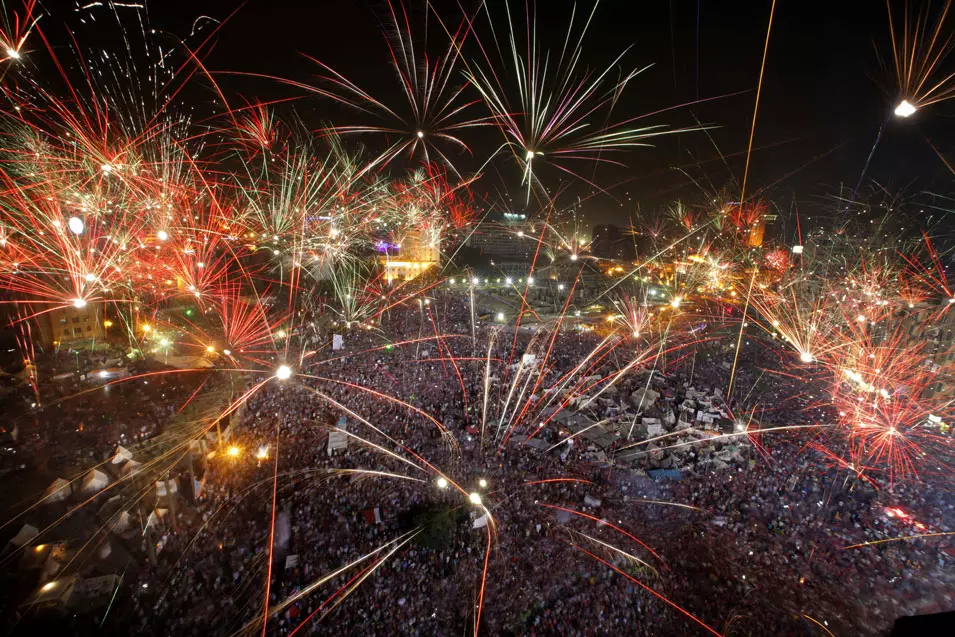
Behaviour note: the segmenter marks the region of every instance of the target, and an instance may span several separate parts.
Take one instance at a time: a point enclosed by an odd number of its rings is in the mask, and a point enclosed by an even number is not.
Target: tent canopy
[[[51,502],[57,502],[66,499],[70,494],[70,482],[61,478],[57,478],[46,491],[46,501]]]
[[[37,528],[25,523],[15,537],[9,541],[17,547],[21,547],[29,542],[37,536],[39,532]]]
[[[85,492],[95,492],[100,491],[106,487],[110,482],[108,476],[103,472],[93,469],[84,476],[82,483],[82,487]]]
[[[133,455],[129,450],[121,446],[117,446],[117,447],[111,460],[112,464],[122,464],[127,461],[132,459]]]

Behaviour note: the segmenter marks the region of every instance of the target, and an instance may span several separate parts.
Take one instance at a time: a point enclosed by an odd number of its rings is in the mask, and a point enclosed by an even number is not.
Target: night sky
[[[881,126],[886,125],[863,184],[875,182],[895,193],[948,192],[952,176],[925,140],[947,154],[952,148],[951,120],[955,105],[940,103],[908,120],[887,119],[898,97],[891,75],[880,66],[876,49],[886,56],[889,50],[887,10],[882,2],[808,2],[780,0],[777,4],[756,131],[748,189],[807,216],[833,207],[829,198],[844,184],[852,190],[858,181]],[[627,68],[654,65],[632,81],[616,110],[616,118],[632,117],[700,99],[729,96],[648,117],[647,124],[693,125],[694,118],[717,129],[657,139],[655,148],[639,149],[619,157],[628,168],[582,166],[582,171],[611,193],[588,199],[582,209],[588,221],[625,223],[639,206],[645,213],[678,198],[694,203],[705,198],[703,190],[737,189],[741,180],[770,5],[769,1],[683,0],[635,2],[601,1],[584,44],[585,60],[602,69],[627,47],[633,45],[623,62]],[[388,16],[385,2],[249,0],[237,9],[233,1],[150,2],[149,19],[155,29],[186,38],[199,15],[228,20],[214,37],[215,47],[204,62],[233,102],[303,95],[271,80],[236,76],[227,72],[261,73],[306,82],[313,80],[317,67],[302,54],[320,59],[385,102],[401,105],[381,32]],[[283,105],[316,129],[324,119],[343,124],[368,122],[366,117],[309,95]],[[474,190],[494,203],[511,193],[520,204],[519,171],[511,161],[498,161]],[[539,2],[538,38],[543,46],[559,49],[572,5],[562,0]],[[481,128],[467,135],[475,156],[454,158],[462,170],[473,169],[502,141],[499,131]],[[437,12],[452,23],[460,14],[458,2],[436,2]],[[413,27],[423,32],[425,3],[409,1]],[[439,52],[445,41],[434,19],[429,20],[431,52]],[[561,204],[590,195],[591,188],[578,184],[564,193]],[[541,168],[542,179],[556,189],[562,174]],[[215,26],[211,20],[200,20],[200,36]],[[494,3],[491,10],[503,18],[503,3]],[[516,4],[511,12],[523,16],[523,5]],[[476,3],[462,3],[471,12]],[[365,139],[373,147],[381,140]]]

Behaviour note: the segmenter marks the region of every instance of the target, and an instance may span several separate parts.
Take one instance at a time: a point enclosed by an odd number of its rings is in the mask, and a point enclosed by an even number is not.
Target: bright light
[[[77,298],[73,300],[73,305],[76,309],[80,309],[84,308],[87,304],[86,300],[82,298]]]
[[[157,237],[160,241],[164,241],[168,240],[169,236],[167,232],[164,230],[159,230],[156,235]]]
[[[79,218],[74,216],[69,219],[67,224],[70,231],[76,235],[80,235],[84,232],[85,226],[84,222]]]
[[[229,446],[226,452],[228,456],[233,457],[238,457],[240,453],[240,448],[236,446]]]
[[[906,100],[902,100],[894,110],[894,114],[899,117],[907,118],[914,114],[917,110],[916,107]]]
[[[528,277],[527,281],[528,285],[533,285],[534,283],[534,278],[532,277]]]
[[[504,321],[505,317],[506,316],[502,313],[498,313],[495,318],[499,321]]]
[[[482,500],[480,495],[476,492],[469,493],[469,498],[470,502],[476,505],[481,505]]]
[[[792,250],[793,254],[802,254],[803,252],[803,246],[801,245],[795,245],[797,246],[793,246]]]
[[[867,319],[866,319],[865,315],[864,315],[861,314],[856,317],[856,321],[861,323],[865,323]]]
[[[558,284],[557,288],[559,291],[563,291],[564,289],[564,284],[560,283],[562,284]]]
[[[101,166],[101,170],[105,173],[108,174],[112,171],[113,167],[109,164],[107,163]]]
[[[511,285],[513,284],[513,280],[511,277],[507,277],[505,280],[506,285]]]
[[[477,285],[480,283],[480,279],[477,277],[473,277],[472,279],[472,283],[475,285]]]
[[[41,591],[46,592],[56,587],[57,583],[58,582],[52,581],[47,583],[42,586]]]
[[[801,353],[800,354],[800,360],[805,363],[809,363],[813,362],[814,358],[812,354],[808,352],[803,352]]]
[[[447,479],[443,477],[439,477],[437,481],[437,486],[442,489],[444,489],[448,487],[448,483]]]
[[[277,338],[279,338],[281,339],[286,337],[286,332],[283,330],[279,330],[276,334]]]
[[[418,130],[416,134],[419,139],[423,139],[424,136],[424,132],[420,130]]]
[[[679,308],[682,301],[682,297],[675,297],[670,303],[671,307],[675,308],[673,309]]]
[[[143,325],[142,326],[142,330],[144,333],[148,333],[151,332],[152,328],[150,325],[146,324],[145,324]]]
[[[105,320],[103,324],[105,328],[108,328],[113,326],[113,322],[110,320]]]
[[[639,338],[640,334],[640,332],[639,331],[635,331],[634,330],[633,335],[635,338]]]
[[[110,373],[109,371],[105,370],[100,370],[97,375],[101,378],[105,378],[109,377]]]
[[[7,48],[5,52],[8,57],[15,60],[20,58],[20,53],[14,49],[10,48]]]
[[[255,455],[256,459],[263,460],[267,458],[269,450],[269,446],[265,445],[259,447]]]
[[[231,350],[227,349],[223,349],[223,354],[227,356],[231,356]]]
[[[211,345],[210,345],[206,347],[206,352],[209,353],[214,353],[215,351],[215,347]]]
[[[280,380],[286,380],[290,378],[292,374],[292,371],[290,367],[286,365],[281,365],[276,371],[275,376]]]
[[[949,304],[955,303],[955,298],[949,298],[948,301]]]
[[[535,152],[532,150],[528,150],[527,149],[525,158],[528,161],[532,160],[535,156]]]
[[[578,259],[578,255],[576,253],[572,253],[574,254],[571,254],[570,258],[572,261],[576,261]]]
[[[486,479],[482,478],[479,480],[479,484],[481,488],[486,488],[488,484]]]

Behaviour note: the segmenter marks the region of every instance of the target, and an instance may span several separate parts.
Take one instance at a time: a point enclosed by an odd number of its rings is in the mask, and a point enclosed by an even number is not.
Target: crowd
[[[252,395],[229,427],[230,442],[243,450],[235,456],[219,452],[201,463],[202,482],[194,501],[180,508],[175,525],[166,520],[155,557],[147,557],[103,625],[130,635],[221,635],[260,631],[265,618],[269,634],[443,635],[471,632],[479,620],[482,634],[547,635],[680,635],[716,633],[820,635],[819,623],[836,634],[884,635],[897,615],[955,608],[950,567],[938,541],[906,541],[849,549],[853,544],[911,534],[915,523],[935,532],[950,530],[953,500],[927,482],[882,488],[835,467],[809,444],[813,434],[761,434],[758,453],[723,471],[688,463],[679,482],[654,483],[624,463],[595,463],[557,443],[568,433],[542,415],[562,400],[547,402],[543,388],[580,385],[566,379],[610,374],[624,353],[595,333],[566,331],[551,344],[549,333],[485,324],[472,331],[470,311],[460,297],[439,295],[427,304],[390,310],[379,330],[344,331],[344,350],[331,350],[331,331],[316,338],[291,381],[271,380]],[[761,394],[768,406],[759,416],[767,427],[813,417],[814,401],[795,380],[763,378],[764,354],[755,347],[742,358],[736,382]],[[668,371],[669,405],[677,404],[687,385],[714,388],[725,382],[725,352],[712,345],[679,360]],[[330,432],[347,429],[347,449],[328,453]],[[552,452],[524,444],[527,434],[555,442]],[[617,381],[623,394],[640,387],[641,380],[626,374]],[[540,353],[534,373],[521,368],[521,354]],[[160,401],[148,417],[160,422],[169,415]],[[442,488],[437,470],[454,483]]]

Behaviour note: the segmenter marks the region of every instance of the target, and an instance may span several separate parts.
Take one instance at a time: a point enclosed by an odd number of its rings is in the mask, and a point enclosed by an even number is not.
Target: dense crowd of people
[[[680,481],[654,482],[637,465],[592,459],[565,443],[569,433],[546,415],[571,407],[565,391],[549,398],[546,388],[585,389],[584,377],[614,378],[617,392],[627,396],[645,382],[637,374],[613,375],[627,363],[629,344],[570,329],[559,334],[490,324],[472,325],[470,309],[462,297],[439,295],[425,303],[390,310],[379,329],[333,326],[314,336],[290,380],[272,379],[251,395],[227,429],[232,455],[222,449],[174,468],[184,479],[202,478],[172,515],[137,538],[143,558],[101,628],[146,635],[224,635],[267,628],[270,635],[317,634],[325,630],[357,635],[452,635],[479,628],[483,634],[545,635],[804,634],[885,634],[896,616],[955,608],[947,545],[930,539],[844,547],[927,531],[950,531],[953,499],[930,482],[883,485],[839,468],[813,446],[815,432],[761,433],[742,461],[721,471],[687,460]],[[764,397],[763,427],[813,421],[815,400],[793,379],[765,379],[760,371],[775,355],[755,347],[742,353],[736,382]],[[726,382],[725,352],[717,346],[703,346],[665,370],[666,393],[654,408],[661,412],[677,407],[687,387],[715,388]],[[174,402],[157,401],[136,417],[160,423],[176,417]],[[329,437],[344,431],[347,447],[329,452]],[[102,446],[128,443],[132,431],[103,438]],[[332,333],[344,335],[344,349],[332,350]],[[525,444],[529,436],[549,442],[546,449]],[[527,351],[538,354],[533,364],[521,362]]]

